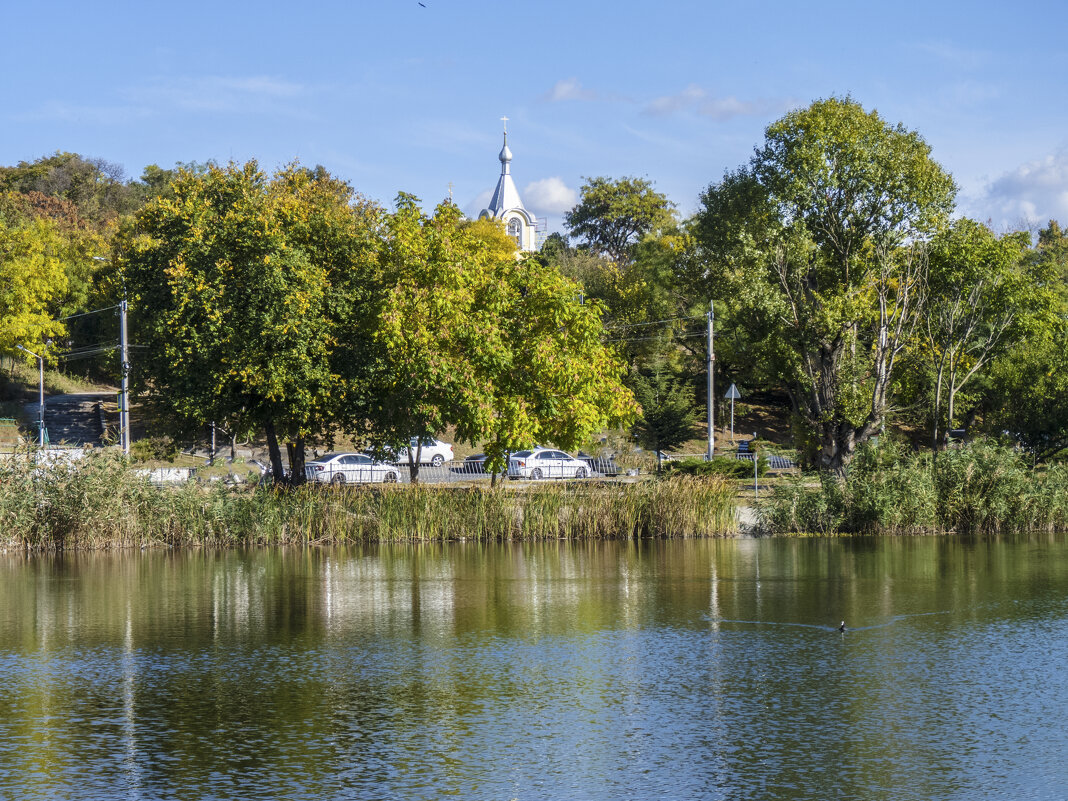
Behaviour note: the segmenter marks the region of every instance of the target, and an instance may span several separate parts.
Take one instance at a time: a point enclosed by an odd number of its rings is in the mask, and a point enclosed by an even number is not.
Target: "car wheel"
[[[587,476],[587,472],[584,467],[580,467],[576,469],[575,476],[576,479],[583,479]]]
[[[397,483],[398,479],[397,473],[393,472],[387,472],[382,480],[386,483]]]
[[[436,468],[441,467],[444,462],[443,456],[437,453],[431,460],[430,464]]]
[[[540,480],[542,477],[542,472],[540,468],[534,468],[531,472],[530,476],[532,480]]]
[[[346,484],[346,476],[342,473],[338,473],[333,477],[332,482],[335,485],[340,486]]]

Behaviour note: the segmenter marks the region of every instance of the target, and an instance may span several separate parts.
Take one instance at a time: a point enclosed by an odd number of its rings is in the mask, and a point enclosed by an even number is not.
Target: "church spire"
[[[480,213],[480,218],[500,219],[504,221],[506,230],[516,241],[518,249],[522,251],[533,251],[537,249],[536,217],[524,208],[510,172],[510,166],[512,155],[507,142],[507,117],[501,117],[504,124],[503,137],[503,145],[499,155],[501,166],[500,176],[487,208]]]
[[[507,123],[508,119],[506,116],[501,118],[504,125],[503,136],[503,146],[499,155],[499,159],[502,165],[502,176],[510,174],[510,163],[512,159],[512,155],[510,150],[507,145]]]

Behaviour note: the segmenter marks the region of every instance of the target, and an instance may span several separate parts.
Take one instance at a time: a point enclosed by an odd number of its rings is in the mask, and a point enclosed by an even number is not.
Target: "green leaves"
[[[642,415],[632,428],[642,447],[655,451],[665,451],[682,444],[691,438],[696,418],[693,388],[673,375],[662,361],[654,364],[648,375],[637,375],[633,381],[635,396],[642,409]]]
[[[513,242],[498,224],[482,220],[466,223],[452,204],[441,204],[430,218],[421,213],[413,197],[400,195],[396,212],[388,217],[377,273],[373,339],[379,349],[380,366],[374,387],[380,403],[371,415],[372,429],[387,442],[398,442],[416,434],[433,434],[453,425],[458,439],[484,443],[492,467],[502,465],[505,452],[546,440],[571,449],[609,421],[626,420],[634,404],[619,382],[623,367],[604,346],[599,306],[582,303],[580,288],[551,268],[517,257]]]
[[[818,436],[821,466],[842,471],[857,444],[881,426],[888,408],[897,357],[916,321],[922,268],[914,248],[947,220],[956,190],[950,177],[930,157],[929,148],[916,133],[891,125],[850,99],[831,98],[790,113],[767,128],[765,142],[747,166],[731,174],[704,194],[695,230],[708,262],[708,284],[715,295],[728,301],[728,314],[744,330],[750,357],[770,365],[772,374],[787,386],[808,427]]]
[[[588,179],[582,188],[579,203],[565,215],[565,223],[571,234],[583,238],[592,254],[606,256],[618,265],[623,266],[630,258],[632,248],[647,234],[656,232],[673,224],[673,204],[662,194],[655,191],[650,182],[644,179],[630,177],[614,180],[604,177]]]
[[[22,355],[15,346],[20,344],[43,355],[41,342],[65,332],[64,324],[53,317],[53,304],[68,291],[68,276],[62,257],[66,250],[66,243],[52,223],[42,218],[8,224],[0,217],[0,352]]]
[[[131,300],[131,326],[147,347],[139,363],[141,389],[150,389],[191,429],[211,421],[246,428],[249,420],[274,424],[280,435],[291,438],[328,434],[337,410],[334,402],[340,394],[336,366],[339,320],[330,301],[336,289],[331,280],[356,268],[350,260],[361,252],[359,220],[347,205],[352,192],[328,178],[316,179],[292,167],[270,180],[252,163],[194,173],[180,170],[167,196],[156,198],[126,224],[115,239],[116,259]]]

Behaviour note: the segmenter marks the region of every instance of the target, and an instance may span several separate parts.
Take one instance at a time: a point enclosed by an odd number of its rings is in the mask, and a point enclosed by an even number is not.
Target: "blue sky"
[[[922,134],[960,186],[959,210],[1004,229],[1068,216],[1068,2],[749,2],[556,2],[506,4],[452,0],[276,3],[202,2],[163,5],[140,2],[91,5],[60,2],[7,4],[1,61],[0,164],[13,164],[64,149],[118,163],[135,178],[148,163],[256,159],[269,170],[294,160],[323,165],[370,197],[389,205],[398,191],[412,192],[431,205],[452,191],[461,208],[477,213],[499,175],[500,117],[508,115],[514,177],[527,206],[557,229],[585,176],[646,176],[688,215],[705,187],[748,159],[770,121],[817,98],[845,94]]]

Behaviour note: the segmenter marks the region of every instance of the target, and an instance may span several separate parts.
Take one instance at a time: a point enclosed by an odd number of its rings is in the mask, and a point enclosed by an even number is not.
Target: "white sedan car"
[[[438,467],[448,461],[452,461],[454,457],[453,445],[436,439],[427,437],[411,437],[407,448],[401,448],[393,458],[394,463],[403,465],[409,461],[409,449],[414,455],[418,452],[419,463]]]
[[[395,466],[376,461],[366,454],[358,453],[329,453],[305,465],[305,477],[309,482],[330,483],[341,486],[347,483],[369,483],[376,482],[396,483],[399,479],[399,473]]]
[[[589,468],[586,462],[573,457],[561,451],[545,448],[537,448],[531,451],[520,451],[512,454],[509,460],[508,475],[510,479],[528,478],[534,480],[554,478],[586,478],[589,474]]]

